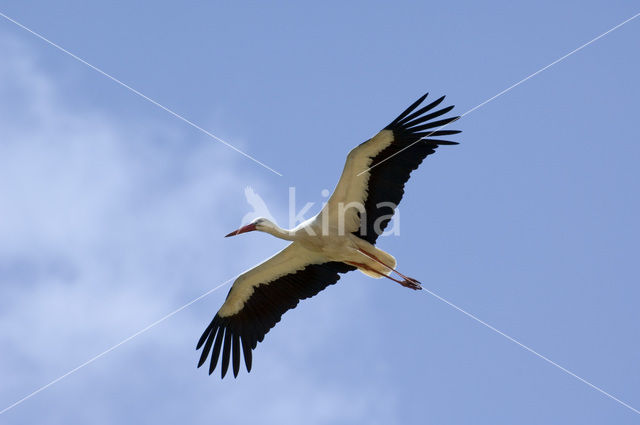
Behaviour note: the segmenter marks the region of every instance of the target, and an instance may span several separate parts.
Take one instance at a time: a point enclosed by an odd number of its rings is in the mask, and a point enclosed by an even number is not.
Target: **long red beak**
[[[256,225],[254,224],[251,224],[244,226],[230,233],[225,236],[226,237],[234,236],[240,234],[256,230]]]

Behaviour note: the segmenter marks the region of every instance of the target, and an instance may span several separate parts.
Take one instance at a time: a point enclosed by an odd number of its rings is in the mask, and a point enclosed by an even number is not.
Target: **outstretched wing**
[[[250,371],[252,363],[252,351],[287,310],[294,309],[300,300],[314,296],[329,285],[336,283],[340,278],[339,273],[345,273],[356,268],[340,262],[328,262],[318,254],[308,250],[294,242],[274,256],[238,277],[231,288],[224,303],[199,340],[196,349],[202,349],[198,367],[203,365],[211,352],[209,374],[215,369],[222,351],[221,376],[225,377],[231,358],[233,362],[233,372],[236,377],[239,371],[241,356],[240,351],[242,346],[247,371]]]
[[[321,213],[329,215],[328,222],[348,233],[352,233],[373,244],[387,226],[404,193],[404,186],[413,170],[417,169],[425,157],[435,152],[436,148],[441,145],[454,145],[459,143],[434,138],[456,134],[461,131],[440,128],[458,119],[458,116],[435,120],[451,111],[453,106],[433,110],[444,100],[444,96],[417,110],[428,94],[425,94],[376,135],[353,149],[348,155],[342,175],[332,195]]]

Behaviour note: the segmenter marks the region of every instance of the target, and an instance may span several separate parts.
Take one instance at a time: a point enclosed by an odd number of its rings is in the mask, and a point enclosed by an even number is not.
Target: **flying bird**
[[[413,170],[440,145],[455,145],[459,143],[438,138],[460,132],[443,128],[460,117],[435,119],[450,112],[453,106],[435,110],[445,100],[443,96],[424,106],[420,107],[429,94],[424,94],[375,136],[354,148],[348,155],[341,177],[333,193],[319,214],[290,230],[282,229],[269,219],[259,218],[227,235],[232,236],[258,230],[292,242],[286,248],[264,262],[240,275],[233,284],[225,301],[198,341],[196,349],[203,349],[197,367],[203,366],[210,354],[209,374],[213,373],[221,355],[221,377],[225,376],[232,360],[234,378],[238,376],[242,354],[248,373],[252,366],[252,351],[287,310],[294,309],[300,300],[312,297],[339,280],[340,275],[356,269],[373,278],[387,278],[413,290],[421,289],[420,282],[397,271],[395,258],[375,246],[378,236],[384,231],[404,193],[404,186]]]

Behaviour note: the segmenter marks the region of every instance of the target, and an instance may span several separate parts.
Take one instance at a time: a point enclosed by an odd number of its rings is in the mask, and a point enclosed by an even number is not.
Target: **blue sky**
[[[0,300],[0,410],[285,246],[260,233],[223,240],[249,210],[244,198],[245,186],[253,186],[282,224],[287,222],[288,187],[296,187],[298,205],[323,202],[322,189],[333,189],[348,151],[384,126],[424,91],[442,95],[462,113],[638,12],[637,2],[470,2],[392,5],[380,2],[210,5],[198,2],[115,3],[3,1],[1,11],[280,171],[283,177],[271,173],[8,22],[0,18]],[[400,235],[380,239],[379,246],[397,257],[400,269],[434,291],[636,408],[640,407],[638,248],[640,211],[637,130],[640,20],[632,22],[458,121],[460,146],[440,149],[413,175],[400,208]],[[253,372],[223,381],[195,368],[197,339],[228,291],[221,289],[1,416],[0,422],[14,424],[151,423],[381,423],[521,423],[638,423],[638,415],[430,296],[354,273],[284,316],[255,352]]]

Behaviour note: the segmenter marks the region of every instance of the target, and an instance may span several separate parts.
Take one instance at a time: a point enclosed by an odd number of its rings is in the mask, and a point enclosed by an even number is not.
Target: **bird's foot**
[[[421,290],[422,288],[420,282],[415,279],[411,278],[406,278],[404,281],[400,282],[401,285],[408,288],[415,290]]]

